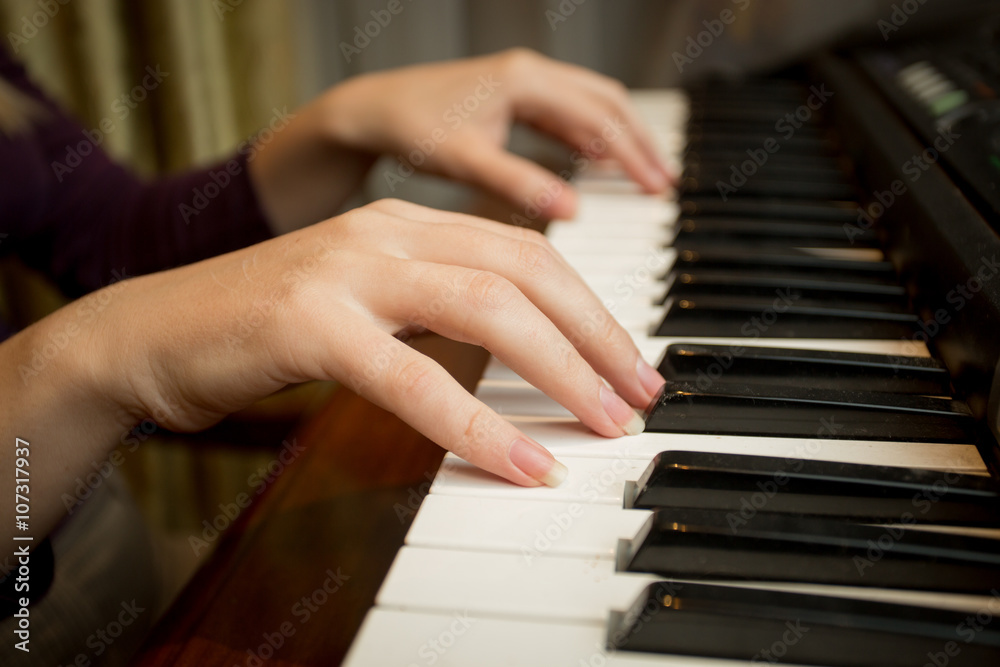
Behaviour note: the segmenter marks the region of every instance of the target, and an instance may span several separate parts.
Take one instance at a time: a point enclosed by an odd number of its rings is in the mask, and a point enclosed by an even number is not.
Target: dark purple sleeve
[[[210,167],[148,182],[111,161],[101,148],[107,132],[114,132],[115,114],[110,114],[103,127],[84,128],[62,112],[30,83],[23,69],[0,47],[0,76],[44,105],[48,112],[36,120],[32,130],[8,138],[0,134],[0,234],[0,253],[17,253],[31,266],[52,277],[65,292],[73,297],[127,276],[135,276],[197,261],[267,239],[272,235],[249,180],[246,157],[240,154]]]

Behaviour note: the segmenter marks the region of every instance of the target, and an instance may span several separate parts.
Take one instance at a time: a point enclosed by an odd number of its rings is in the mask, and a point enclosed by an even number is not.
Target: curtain
[[[111,154],[149,175],[204,163],[225,154],[267,122],[275,109],[297,103],[293,27],[293,3],[258,0],[155,0],[135,3],[124,0],[0,0],[0,23],[7,47],[25,64],[37,82],[80,119],[86,128],[98,128],[102,119],[111,119],[114,128],[106,134],[104,146]]]

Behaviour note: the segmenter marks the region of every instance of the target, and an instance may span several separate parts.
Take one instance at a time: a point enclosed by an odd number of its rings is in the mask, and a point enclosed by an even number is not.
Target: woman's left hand
[[[366,151],[391,155],[418,169],[478,185],[501,194],[521,208],[530,203],[548,217],[569,217],[575,212],[576,196],[561,178],[533,162],[504,150],[512,122],[523,122],[560,139],[589,158],[606,157],[619,161],[627,173],[649,193],[665,190],[671,175],[656,156],[650,133],[639,118],[622,83],[578,66],[559,62],[525,49],[513,49],[489,56],[417,66],[359,76],[328,91],[315,102],[327,113],[326,129],[336,143]]]

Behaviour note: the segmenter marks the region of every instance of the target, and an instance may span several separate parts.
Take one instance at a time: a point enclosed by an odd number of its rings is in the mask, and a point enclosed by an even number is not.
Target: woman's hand
[[[527,50],[515,49],[484,57],[409,67],[359,76],[332,88],[298,112],[290,127],[277,135],[272,145],[263,147],[251,170],[263,202],[273,218],[289,222],[284,228],[299,226],[310,216],[302,212],[316,199],[341,192],[337,187],[322,187],[324,173],[348,174],[346,168],[335,172],[320,168],[324,161],[369,166],[360,156],[386,154],[402,160],[399,171],[408,175],[410,167],[481,186],[504,196],[520,208],[538,209],[546,217],[570,217],[576,209],[575,194],[563,179],[535,163],[504,150],[512,122],[520,121],[562,140],[588,158],[612,158],[620,162],[627,173],[648,192],[660,192],[668,185],[669,173],[656,156],[651,138],[619,82],[580,67],[556,61]]]
[[[59,332],[78,331],[50,367],[28,381],[27,390],[7,392],[5,421],[20,437],[35,439],[56,456],[41,476],[62,480],[61,487],[38,493],[40,498],[58,499],[75,477],[90,470],[90,461],[102,460],[124,427],[120,415],[129,415],[133,424],[150,415],[163,427],[181,431],[196,431],[288,384],[314,379],[336,379],[396,414],[436,442],[482,468],[522,485],[557,484],[566,471],[547,451],[464,390],[443,368],[395,337],[417,327],[485,347],[514,370],[561,403],[595,431],[609,437],[642,431],[642,422],[630,406],[645,407],[663,380],[642,360],[631,339],[542,235],[537,232],[388,199],[258,245],[177,269],[129,280],[91,295],[104,304],[97,320],[84,326],[73,303],[31,327],[3,346],[11,370]]]
[[[631,177],[652,193],[665,189],[669,175],[657,158],[649,134],[636,114],[621,83],[580,67],[556,61],[527,50],[515,49],[484,57],[410,67],[357,77],[329,91],[320,101],[330,112],[330,130],[342,144],[401,157],[415,167],[494,190],[520,206],[548,201],[547,186],[560,178],[538,165],[504,150],[512,121],[525,122],[588,154],[605,147],[604,156],[618,159]],[[552,217],[568,217],[576,210],[572,190],[565,188],[543,211]]]

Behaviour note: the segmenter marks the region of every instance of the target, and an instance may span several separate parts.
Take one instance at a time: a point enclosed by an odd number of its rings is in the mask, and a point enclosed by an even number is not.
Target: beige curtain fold
[[[297,101],[293,4],[268,0],[219,1],[191,0],[159,0],[143,2],[120,0],[79,0],[60,4],[60,0],[0,0],[0,27],[7,46],[26,66],[39,84],[91,129],[111,121],[113,129],[104,135],[103,147],[117,158],[148,174],[172,171],[220,158],[269,121],[275,107],[294,106]],[[164,73],[162,80],[151,86],[150,70]]]

